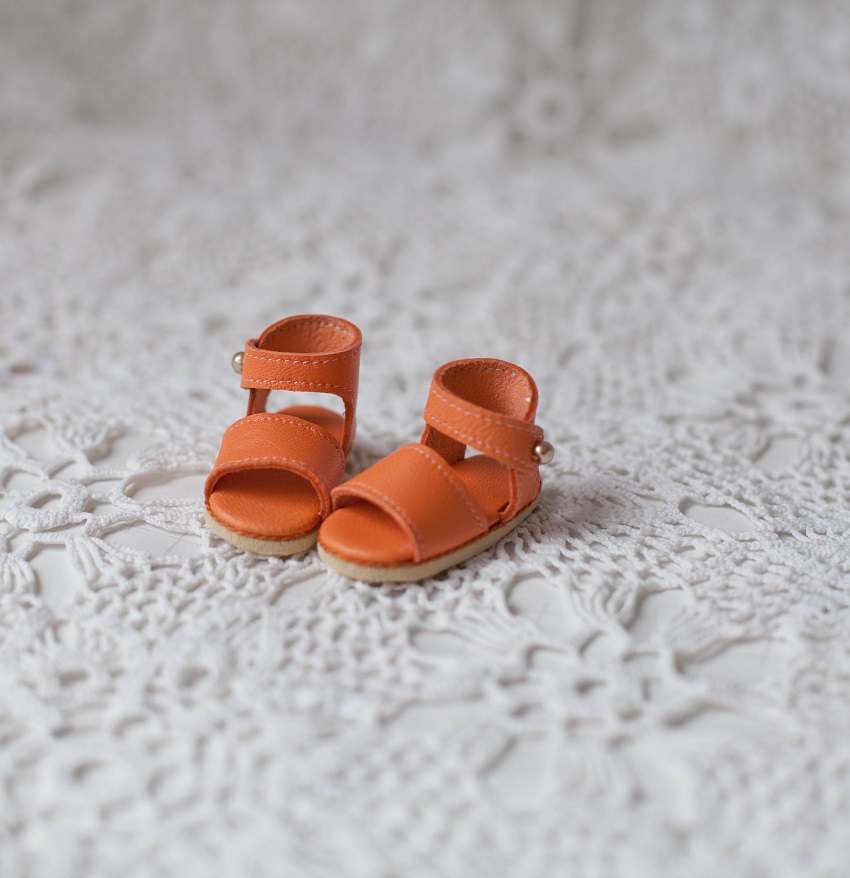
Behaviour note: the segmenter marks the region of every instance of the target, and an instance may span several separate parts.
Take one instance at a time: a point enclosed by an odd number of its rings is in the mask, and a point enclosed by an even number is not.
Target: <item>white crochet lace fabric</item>
[[[553,876],[845,876],[850,862],[850,212],[850,14],[842,0],[642,2],[348,2],[0,0],[0,872],[3,878],[278,876],[549,878]],[[499,356],[527,367],[540,385],[540,421],[557,450],[537,513],[495,548],[423,585],[372,588],[326,572],[313,551],[287,560],[251,557],[205,531],[200,490],[224,428],[245,411],[229,355],[277,318],[301,312],[341,314],[364,330],[358,434],[349,474],[418,436],[431,373],[443,362],[465,356]]]

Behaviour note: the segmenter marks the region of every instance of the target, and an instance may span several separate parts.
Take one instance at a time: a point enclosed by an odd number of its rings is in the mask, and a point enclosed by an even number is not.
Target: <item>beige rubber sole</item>
[[[270,540],[254,538],[233,532],[214,519],[205,509],[205,522],[208,528],[218,536],[237,548],[257,554],[269,556],[287,556],[296,554],[311,548],[316,543],[318,535],[318,528],[310,534],[290,540]]]
[[[469,559],[492,546],[522,523],[534,510],[538,504],[539,496],[510,522],[455,551],[416,565],[405,565],[397,567],[380,567],[361,565],[338,557],[330,553],[319,543],[318,553],[325,564],[344,576],[374,584],[415,582],[429,578]]]

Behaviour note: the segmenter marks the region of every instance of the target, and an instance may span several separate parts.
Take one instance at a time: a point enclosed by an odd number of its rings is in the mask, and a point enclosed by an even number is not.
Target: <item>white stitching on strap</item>
[[[521,381],[523,380],[522,376],[515,370],[487,364],[471,363],[464,363],[460,365],[453,365],[443,374],[468,371],[490,371],[501,372]]]
[[[266,340],[293,327],[308,325],[319,325],[326,326],[345,333],[352,338],[357,338],[357,333],[343,324],[339,324],[322,318],[307,318],[303,319],[290,319],[286,321],[285,325],[275,328],[266,338]]]
[[[248,379],[242,386],[250,388],[252,384],[266,384],[281,385],[280,389],[284,389],[282,385],[289,384],[313,387],[330,387],[344,392],[350,395],[354,394],[352,388],[329,383],[304,381],[296,381],[288,379],[261,379],[256,378]]]
[[[419,445],[408,445],[407,448],[416,452],[426,459],[445,479],[451,486],[464,502],[484,532],[488,529],[488,524],[479,511],[471,503],[464,491],[444,469],[425,451]]]
[[[475,448],[481,447],[483,449],[495,452],[500,456],[508,458],[517,462],[522,468],[527,469],[534,465],[532,459],[524,460],[491,444],[483,442],[479,439],[436,416],[431,414],[429,418],[444,427],[460,435],[470,444]]]
[[[331,435],[294,416],[283,415],[279,416],[272,415],[260,416],[250,416],[231,425],[225,430],[225,434],[238,427],[247,426],[261,421],[292,425],[306,430],[318,436],[333,448],[340,457],[344,465],[345,455],[338,443]]]
[[[283,351],[281,356],[260,356],[259,354],[249,350],[244,351],[247,357],[256,360],[275,363],[283,363],[303,365],[315,365],[330,364],[354,357],[360,352],[360,348],[358,347],[351,351],[341,355],[320,360],[303,360],[285,356]],[[256,350],[272,354],[276,352],[267,350],[261,348],[257,348]]]
[[[515,423],[468,410],[458,405],[446,396],[442,390],[438,385],[433,385],[431,390],[441,401],[462,413],[487,421],[496,425],[511,428],[535,436],[540,428],[536,428],[535,425]]]

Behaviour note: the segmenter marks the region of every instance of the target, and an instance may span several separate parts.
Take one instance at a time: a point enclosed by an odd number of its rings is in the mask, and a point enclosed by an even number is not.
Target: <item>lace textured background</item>
[[[619,2],[348,2],[0,0],[0,876],[108,876],[403,876],[841,876],[850,861],[850,213],[850,14],[842,0]],[[342,314],[364,329],[359,428],[350,473],[418,435],[431,372],[460,356],[500,356],[529,368],[541,388],[540,421],[557,450],[539,512],[496,548],[422,586],[372,588],[326,573],[313,552],[287,560],[250,557],[211,537],[202,526],[201,488],[225,426],[244,414],[245,398],[229,356],[275,319],[303,311]]]

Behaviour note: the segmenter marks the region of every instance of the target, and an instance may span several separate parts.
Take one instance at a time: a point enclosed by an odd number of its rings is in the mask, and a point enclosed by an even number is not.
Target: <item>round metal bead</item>
[[[244,351],[238,351],[232,356],[231,360],[231,364],[234,371],[241,374],[242,373],[244,357]]]
[[[544,465],[549,463],[553,460],[555,453],[554,447],[548,441],[544,440],[534,447],[532,458],[536,463]]]

